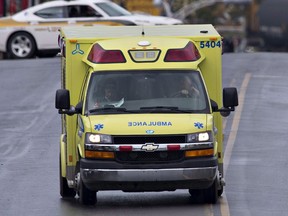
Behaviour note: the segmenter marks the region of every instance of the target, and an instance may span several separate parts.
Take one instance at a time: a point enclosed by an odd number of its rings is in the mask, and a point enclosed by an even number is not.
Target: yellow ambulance
[[[104,190],[121,190],[127,192],[152,191],[173,191],[179,189],[188,189],[192,200],[215,204],[222,193],[224,185],[222,116],[228,116],[238,104],[237,88],[222,88],[222,42],[221,37],[212,25],[169,25],[167,26],[108,26],[86,27],[65,27],[61,29],[59,40],[62,55],[61,88],[56,91],[55,105],[62,117],[62,131],[60,139],[60,193],[62,197],[74,197],[78,193],[81,204],[94,205],[97,201],[97,192]]]

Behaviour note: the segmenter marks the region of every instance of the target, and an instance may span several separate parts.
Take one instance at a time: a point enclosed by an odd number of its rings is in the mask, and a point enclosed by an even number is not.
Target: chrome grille
[[[134,151],[136,152],[116,152],[116,160],[122,163],[124,162],[135,163],[152,163],[171,162],[175,162],[184,159],[184,152],[182,151],[167,151],[147,152],[140,152]]]
[[[162,135],[152,136],[154,135],[150,136],[113,136],[113,143],[118,144],[138,144],[153,143],[157,144],[166,143],[177,143],[175,144],[185,143],[186,141],[186,136],[184,135]]]

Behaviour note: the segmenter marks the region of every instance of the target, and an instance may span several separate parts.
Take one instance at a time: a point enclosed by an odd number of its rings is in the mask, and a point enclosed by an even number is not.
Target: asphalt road
[[[78,199],[62,200],[59,194],[58,163],[60,126],[60,117],[54,107],[54,98],[56,89],[60,88],[60,58],[23,60],[0,60],[0,195],[0,216],[58,216],[123,215],[127,216],[144,215],[155,215],[236,216],[280,216],[287,215],[288,209],[288,155],[287,151],[288,137],[287,131],[288,119],[288,68],[288,53],[252,53],[250,54],[223,54],[223,87],[235,86],[238,90],[240,103],[235,112],[224,121],[225,133],[225,177],[227,186],[217,205],[210,205],[190,204],[188,191],[180,190],[173,192],[143,193],[125,193],[118,191],[99,192],[97,206],[90,207],[80,206]]]

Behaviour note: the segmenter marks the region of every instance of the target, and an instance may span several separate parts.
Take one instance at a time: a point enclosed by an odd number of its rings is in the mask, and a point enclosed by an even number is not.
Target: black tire
[[[200,204],[204,202],[204,190],[198,189],[189,189],[190,196],[191,194],[190,201],[194,204]]]
[[[97,193],[96,191],[92,191],[87,188],[83,182],[81,178],[80,179],[80,184],[79,193],[80,203],[84,205],[95,205],[97,202]]]
[[[205,189],[189,189],[189,192],[191,196],[190,200],[191,198],[192,203],[203,203],[216,204],[218,200],[218,195],[219,193],[217,185],[217,178],[216,178],[213,183],[209,188]]]
[[[67,183],[67,179],[61,175],[62,170],[61,165],[61,156],[59,156],[59,169],[60,173],[59,171],[60,187],[60,195],[64,198],[71,198],[75,197],[76,193],[76,192],[73,188],[69,188]]]
[[[216,204],[218,200],[218,191],[217,182],[217,178],[216,178],[213,183],[210,187],[204,190],[204,198],[206,203],[212,204]]]
[[[36,44],[34,39],[29,33],[23,32],[17,32],[10,37],[7,44],[7,50],[8,56],[9,58],[18,59],[25,59],[34,57],[36,52]]]

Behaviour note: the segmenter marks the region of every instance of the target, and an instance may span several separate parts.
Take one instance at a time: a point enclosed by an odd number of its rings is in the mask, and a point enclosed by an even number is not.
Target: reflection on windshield
[[[110,110],[116,107],[119,112],[123,107],[127,111],[138,111],[142,113],[147,113],[156,112],[160,113],[175,112],[208,113],[209,111],[208,101],[205,89],[199,72],[195,71],[156,71],[151,70],[147,71],[137,71],[105,72],[95,72],[91,77],[88,89],[86,109],[89,111],[93,110],[93,114],[97,113],[97,110]],[[110,109],[101,109],[107,107]]]
[[[114,3],[110,2],[103,2],[99,3],[95,3],[98,7],[102,9],[104,12],[110,16],[126,16],[131,15],[131,13],[125,9]]]

